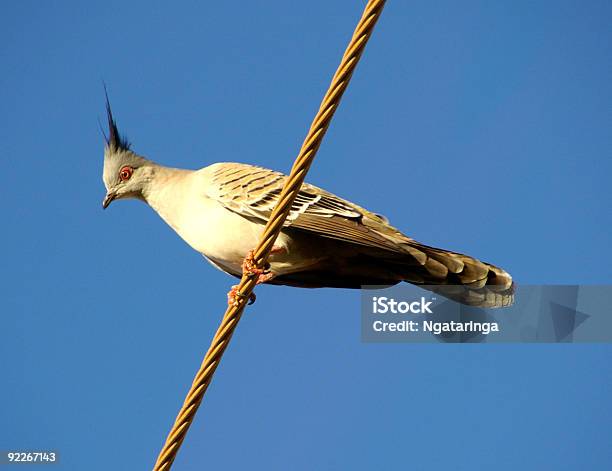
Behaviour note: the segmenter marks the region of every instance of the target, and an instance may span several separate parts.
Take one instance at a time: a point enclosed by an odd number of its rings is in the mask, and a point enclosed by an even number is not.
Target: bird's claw
[[[255,258],[255,251],[250,249],[242,263],[242,274],[251,277],[256,277],[256,284],[260,284],[265,283],[273,279],[276,276],[270,270],[270,265],[267,263],[265,268],[258,267]],[[227,295],[229,306],[237,307],[242,299],[247,297],[237,289],[239,285],[234,285]],[[248,297],[248,306],[254,303],[256,299],[256,295],[252,292]],[[280,247],[274,246],[271,253],[284,253],[284,248]]]
[[[255,259],[255,254],[254,250],[250,250],[247,254],[242,263],[242,267],[243,275],[252,276],[257,276],[258,278],[269,273],[269,266],[266,268],[261,268],[257,266]]]
[[[228,293],[227,295],[228,301],[228,306],[234,307],[238,307],[240,302],[239,300],[245,299],[247,295],[245,295],[239,291],[239,285],[234,285]],[[251,293],[248,297],[248,305],[252,304],[256,301],[256,297],[255,293]]]
[[[265,283],[273,279],[275,276],[270,270],[270,266],[267,262],[265,268],[258,267],[256,263],[255,258],[254,250],[250,250],[247,254],[245,258],[242,263],[242,268],[243,274],[252,277],[257,277],[257,284]],[[284,249],[279,247],[275,246],[271,253],[278,253],[284,251]]]

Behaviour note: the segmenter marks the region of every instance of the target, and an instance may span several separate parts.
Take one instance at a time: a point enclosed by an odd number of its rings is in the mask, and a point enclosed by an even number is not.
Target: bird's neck
[[[171,227],[175,228],[176,222],[173,217],[180,213],[178,205],[181,205],[184,200],[182,193],[185,191],[185,181],[194,171],[189,170],[166,167],[156,164],[149,167],[148,181],[142,191],[142,195],[147,204],[153,208]]]

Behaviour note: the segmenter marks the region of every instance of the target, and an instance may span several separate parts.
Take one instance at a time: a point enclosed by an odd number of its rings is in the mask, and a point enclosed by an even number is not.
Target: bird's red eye
[[[119,177],[121,181],[126,181],[130,179],[133,173],[133,168],[132,168],[128,166],[123,166],[125,167],[122,167],[119,173]]]

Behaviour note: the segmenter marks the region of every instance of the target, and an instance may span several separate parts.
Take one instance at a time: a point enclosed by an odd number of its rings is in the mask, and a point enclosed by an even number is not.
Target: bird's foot
[[[227,294],[228,302],[228,306],[235,307],[239,306],[239,300],[247,297],[238,290],[239,285],[233,285],[231,289]],[[250,305],[254,303],[256,299],[256,295],[252,292],[249,296],[248,305]]]
[[[270,270],[268,262],[264,268],[257,267],[254,250],[250,250],[246,256],[242,263],[242,269],[243,275],[252,276],[257,276],[257,284],[268,282],[275,276]],[[287,253],[284,247],[274,245],[270,252],[270,255]]]
[[[270,270],[265,268],[259,268],[256,263],[254,255],[254,250],[250,250],[247,254],[242,263],[242,269],[243,275],[252,276],[260,276],[266,274]]]
[[[269,264],[266,264],[265,268],[258,267],[255,260],[254,250],[250,250],[242,263],[242,270],[244,275],[256,277],[256,284],[266,283],[274,278],[275,274],[271,272]],[[239,299],[244,299],[246,296],[238,291],[238,285],[234,285],[227,295],[229,306],[239,306]],[[285,248],[278,246],[274,246],[270,253],[272,254],[285,253]],[[254,303],[256,299],[256,295],[251,292],[248,303],[249,305]]]

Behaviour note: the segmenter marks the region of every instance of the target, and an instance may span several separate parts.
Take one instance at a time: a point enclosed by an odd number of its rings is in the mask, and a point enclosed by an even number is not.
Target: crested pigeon
[[[261,280],[267,283],[303,287],[359,288],[365,285],[393,285],[403,281],[423,286],[464,304],[482,307],[500,307],[512,304],[514,287],[511,276],[502,269],[469,256],[421,244],[390,225],[387,219],[315,186],[304,183],[273,249],[266,274]],[[186,242],[222,271],[237,277],[242,275],[245,258],[257,244],[287,177],[279,172],[243,163],[216,163],[195,171],[162,166],[133,152],[129,143],[119,132],[106,96],[106,106],[109,134],[105,139],[103,179],[107,192],[103,202],[104,209],[117,199],[135,198],[146,202]]]

